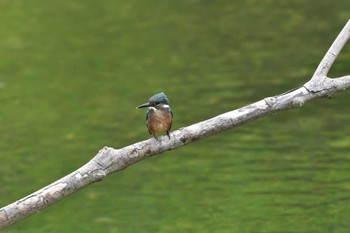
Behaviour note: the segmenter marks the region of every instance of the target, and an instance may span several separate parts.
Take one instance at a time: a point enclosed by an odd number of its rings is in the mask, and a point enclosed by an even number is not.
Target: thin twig
[[[323,77],[327,76],[328,73],[331,67],[342,49],[346,43],[350,36],[350,20],[349,20],[344,27],[331,46],[327,52],[317,68],[311,80],[316,79],[320,79]]]

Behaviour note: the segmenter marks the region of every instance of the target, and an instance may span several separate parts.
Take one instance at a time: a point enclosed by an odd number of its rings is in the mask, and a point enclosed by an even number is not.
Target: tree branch
[[[241,108],[222,114],[210,119],[173,131],[169,140],[166,136],[159,137],[157,141],[153,138],[130,145],[120,149],[115,149],[108,147],[101,149],[96,156],[86,164],[72,173],[49,185],[19,200],[0,209],[0,229],[19,221],[42,209],[47,207],[69,195],[93,183],[101,180],[108,174],[122,170],[131,165],[139,161],[164,152],[175,149],[196,141],[238,126],[248,122],[271,114],[289,109],[303,106],[305,102],[319,97],[330,96],[337,92],[344,91],[350,87],[350,75],[337,78],[331,79],[326,76],[334,61],[350,36],[350,19],[332,45],[319,65],[310,81],[306,83],[303,87],[297,88],[276,96],[269,97]]]
[[[350,19],[340,33],[331,46],[318,66],[314,74],[309,82],[304,85],[307,89],[311,91],[316,92],[326,89],[331,86],[341,86],[341,89],[344,84],[348,83],[348,76],[343,77],[340,79],[331,79],[327,77],[327,75],[336,58],[346,43],[350,36]]]

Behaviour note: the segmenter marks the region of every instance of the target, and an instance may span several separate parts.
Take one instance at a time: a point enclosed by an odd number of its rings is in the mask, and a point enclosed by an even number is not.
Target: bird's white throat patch
[[[149,109],[153,111],[157,111],[158,110],[154,107],[149,107]]]
[[[165,104],[164,104],[160,106],[164,109],[165,107],[165,109],[169,109],[171,107],[169,105]],[[156,108],[152,106],[151,107],[150,105],[149,110],[156,111],[160,110]]]

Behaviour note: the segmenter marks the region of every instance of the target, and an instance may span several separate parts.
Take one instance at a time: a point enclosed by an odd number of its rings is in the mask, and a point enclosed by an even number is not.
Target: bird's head
[[[140,108],[152,107],[165,105],[169,105],[169,101],[166,95],[162,92],[157,94],[156,94],[149,98],[148,102],[137,107],[136,107],[137,109]]]

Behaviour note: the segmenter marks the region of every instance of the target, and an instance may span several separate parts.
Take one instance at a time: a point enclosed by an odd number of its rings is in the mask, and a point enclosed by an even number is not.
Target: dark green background
[[[277,1],[188,0],[166,1],[155,0],[101,1],[84,0],[68,1],[44,1],[2,0],[0,19],[0,207],[8,204],[64,176],[87,162],[105,145],[118,148],[149,138],[144,122],[144,111],[134,109],[154,94],[163,91],[168,95],[175,114],[173,129],[180,128],[299,86],[309,80],[322,57],[349,18],[350,1]],[[8,228],[3,232],[101,232],[120,233],[139,232],[176,233],[181,232],[236,233],[350,232],[350,167],[349,104],[350,92],[343,92],[332,100],[322,99],[314,101],[299,109],[277,114],[210,138],[141,162],[111,176]],[[350,74],[350,46],[346,45],[331,71],[332,77]]]

